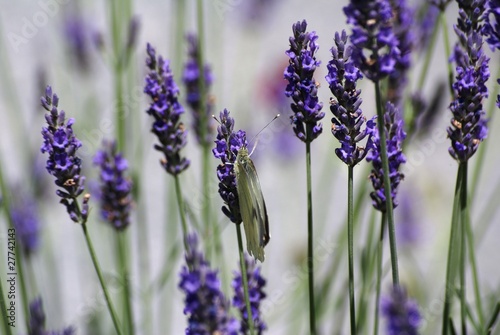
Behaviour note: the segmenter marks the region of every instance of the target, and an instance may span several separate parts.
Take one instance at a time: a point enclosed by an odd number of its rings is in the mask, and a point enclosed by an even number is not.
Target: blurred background
[[[250,139],[278,112],[282,116],[262,133],[253,157],[267,204],[270,223],[271,238],[262,267],[267,283],[263,314],[271,334],[306,334],[308,317],[306,255],[307,239],[305,147],[293,134],[289,120],[289,103],[284,96],[283,71],[288,62],[285,52],[293,23],[306,18],[309,29],[318,32],[320,49],[317,58],[323,62],[315,77],[320,84],[319,96],[324,105],[323,133],[312,146],[313,181],[317,282],[322,291],[323,303],[318,323],[322,334],[345,334],[347,329],[347,304],[347,256],[345,244],[338,242],[346,223],[347,168],[335,157],[334,149],[339,145],[330,132],[329,89],[324,79],[335,32],[348,28],[342,9],[348,1],[250,0],[212,0],[205,2],[204,53],[215,77],[211,90],[216,114],[226,107],[236,119],[236,129],[245,129]],[[78,334],[110,334],[112,328],[86,246],[79,230],[68,218],[55,193],[56,187],[44,168],[46,159],[39,151],[44,114],[39,102],[47,84],[60,96],[59,107],[76,120],[73,130],[84,145],[80,151],[88,192],[96,188],[97,172],[91,161],[103,138],[113,138],[115,133],[113,112],[118,104],[114,93],[113,44],[110,18],[114,12],[107,2],[66,0],[14,1],[0,0],[0,160],[13,197],[22,198],[25,193],[34,194],[40,226],[40,244],[30,263],[36,283],[29,283],[31,299],[38,292],[43,297],[48,329],[60,329],[67,325],[76,325]],[[160,153],[152,149],[156,139],[150,132],[151,119],[145,112],[149,101],[142,92],[146,73],[146,42],[151,43],[161,55],[170,60],[184,99],[181,75],[187,56],[186,32],[196,32],[195,0],[151,0],[133,2],[131,16],[132,35],[125,29],[120,36],[132,46],[131,57],[124,72],[125,83],[123,104],[127,121],[127,156],[134,177],[140,177],[140,193],[130,227],[133,293],[138,326],[148,324],[155,334],[181,334],[186,325],[183,309],[183,295],[178,289],[178,274],[183,263],[178,214],[174,199],[173,180],[159,165]],[[450,119],[448,91],[442,87],[447,79],[442,33],[439,33],[428,76],[420,94],[429,104],[436,95],[441,97],[425,135],[407,138],[405,178],[400,187],[396,217],[401,279],[420,306],[423,318],[422,334],[434,334],[441,321],[449,230],[457,165],[447,152],[449,144],[445,130]],[[500,230],[498,210],[500,153],[497,147],[499,125],[495,116],[490,123],[489,144],[471,211],[476,234],[479,276],[485,301],[500,296],[498,241]],[[219,211],[222,201],[218,195],[215,169],[219,161],[213,158],[211,204],[221,228],[224,258],[211,264],[220,268],[224,288],[228,296],[233,271],[237,269],[237,247],[233,224]],[[185,153],[193,164],[181,177],[183,195],[189,201],[191,227],[201,210],[200,150],[191,131]],[[112,282],[117,270],[111,228],[99,220],[97,199],[90,202],[93,208],[88,225],[106,276]],[[359,224],[355,234],[355,256],[358,265],[369,236],[372,212],[369,196],[365,192],[365,200],[359,210]],[[361,82],[364,115],[375,116],[374,91],[370,81]],[[370,191],[368,163],[363,162],[355,170],[355,191],[364,183]],[[410,87],[415,87],[424,58],[424,51],[414,53]],[[5,260],[7,236],[5,216],[0,216],[0,255]],[[454,3],[447,10],[449,33],[454,44],[452,25],[456,22],[457,8]],[[150,294],[150,316],[141,312],[144,294]],[[491,73],[497,73],[499,55],[491,55]],[[389,292],[390,272],[386,271],[382,293]],[[22,315],[19,311],[17,334],[24,334]],[[188,130],[192,117],[187,111],[184,120]],[[146,235],[146,250],[141,245],[138,236]],[[389,252],[386,248],[384,264],[389,268]],[[148,260],[149,272],[144,274],[144,257]],[[338,256],[340,263],[333,273],[332,266]],[[144,209],[144,215],[137,215],[139,205]],[[423,2],[415,1],[411,4],[419,8]],[[497,85],[493,74],[489,84]],[[362,268],[355,268],[359,279]]]

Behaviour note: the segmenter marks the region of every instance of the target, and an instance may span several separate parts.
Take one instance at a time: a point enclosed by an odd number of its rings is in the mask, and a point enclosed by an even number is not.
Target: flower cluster
[[[397,110],[389,101],[386,106],[386,111],[384,115],[384,120],[379,120],[379,122],[384,122],[386,139],[387,151],[389,167],[389,174],[391,186],[391,196],[394,209],[398,204],[396,200],[397,188],[399,184],[404,177],[403,173],[399,172],[400,165],[406,162],[406,158],[402,151],[402,146],[403,140],[407,137],[403,129],[403,120],[401,119]],[[368,162],[372,162],[373,168],[370,177],[374,190],[370,195],[372,199],[372,203],[375,209],[384,212],[386,211],[386,200],[383,177],[384,175],[382,162],[380,137],[377,126],[369,129],[372,133],[372,141],[371,149],[366,158]]]
[[[58,111],[58,105],[59,99],[57,95],[52,93],[51,87],[47,86],[45,96],[41,98],[41,104],[48,112],[45,117],[48,126],[42,128],[42,132],[44,142],[40,149],[42,153],[48,152],[49,156],[46,165],[47,171],[56,178],[55,184],[62,189],[56,192],[58,196],[62,198],[60,202],[65,205],[71,219],[75,222],[85,222],[88,215],[88,206],[89,196],[85,195],[81,210],[76,198],[83,193],[85,177],[80,175],[82,161],[75,153],[82,144],[75,136],[73,132],[72,126],[74,122],[73,118],[66,120],[64,110]]]
[[[489,59],[482,50],[481,21],[481,10],[484,6],[485,0],[474,0],[472,1],[459,1],[459,16],[455,31],[459,40],[454,50],[454,60],[456,64],[456,76],[453,85],[455,97],[450,106],[453,117],[447,131],[452,144],[449,150],[450,155],[459,162],[465,162],[476,152],[479,145],[487,136],[487,123],[483,106],[483,101],[488,95],[486,83],[490,75],[488,65]]]
[[[256,266],[256,262],[252,259],[248,257],[245,257],[250,306],[252,312],[252,316],[255,328],[259,335],[267,328],[261,317],[260,310],[260,303],[266,296],[263,289],[267,281],[260,274],[260,268]],[[241,272],[236,272],[232,284],[235,294],[232,301],[233,306],[239,309],[242,321],[240,330],[242,334],[247,334],[249,329],[248,326],[248,316],[245,301],[243,284]]]
[[[484,24],[482,28],[482,34],[486,37],[486,41],[489,45],[492,51],[496,49],[500,49],[500,0],[487,0],[487,9],[483,15],[484,20]],[[491,17],[493,15],[494,22]]]
[[[400,52],[400,57],[397,57],[394,71],[389,74],[388,89],[388,100],[398,106],[401,104],[401,100],[408,80],[408,74],[411,64],[411,55],[414,45],[415,37],[411,26],[414,24],[414,10],[408,4],[406,0],[391,0],[394,16],[393,30],[397,40],[398,40],[398,48]]]
[[[351,41],[354,46],[352,56],[354,62],[367,78],[373,81],[377,81],[385,77],[394,71],[400,57],[399,41],[394,32],[392,25],[393,15],[391,6],[389,0],[351,0],[349,5],[344,8],[344,12],[347,17],[347,23],[352,24],[352,30]],[[365,50],[369,55],[365,55]]]
[[[226,109],[220,113],[220,124],[217,129],[218,133],[215,141],[216,146],[212,151],[216,159],[221,159],[221,163],[217,168],[217,176],[219,180],[219,193],[225,204],[222,208],[223,213],[234,223],[238,224],[242,222],[239,204],[239,200],[237,191],[236,176],[234,170],[234,165],[239,150],[247,145],[246,134],[242,129],[234,133],[234,119],[228,115],[231,113]]]
[[[200,92],[200,80],[201,78],[198,64],[199,48],[198,38],[194,34],[189,34],[187,37],[189,47],[188,54],[188,60],[184,66],[183,81],[186,87],[187,96],[186,101],[193,111],[193,128],[196,135],[197,139],[200,144],[208,144],[211,140],[213,131],[209,125],[212,120],[210,117],[212,115],[213,105],[213,100],[208,98],[205,102],[206,106],[201,106],[201,102],[202,92]],[[213,77],[211,69],[208,65],[205,65],[204,70],[204,88],[205,94],[208,92],[213,81]],[[204,132],[205,134],[205,139],[202,139]],[[200,128],[205,124],[205,129]]]
[[[393,286],[390,297],[383,298],[381,305],[381,310],[387,321],[387,335],[398,335],[402,334],[411,335],[417,335],[421,317],[419,313],[417,304],[413,301],[408,299],[406,292],[404,289],[398,286]]]
[[[25,254],[28,256],[34,253],[38,249],[40,241],[40,222],[37,215],[38,211],[36,200],[31,196],[29,196],[27,192],[22,192],[22,196],[18,197],[14,196],[11,208],[11,215],[13,224],[16,231],[16,235]]]
[[[131,195],[132,184],[131,180],[126,178],[124,174],[128,168],[128,161],[119,153],[117,153],[116,141],[103,141],[103,150],[98,150],[94,158],[93,163],[100,167],[100,185],[101,214],[102,218],[111,224],[116,230],[124,230],[129,224],[129,218],[132,200]]]
[[[363,77],[360,71],[355,65],[350,58],[352,50],[350,46],[346,47],[347,41],[347,35],[345,31],[340,34],[337,32],[334,39],[336,47],[332,47],[331,51],[332,55],[332,60],[327,64],[328,74],[326,77],[329,87],[335,98],[330,101],[330,109],[334,116],[332,119],[332,134],[341,142],[341,147],[336,149],[335,152],[339,158],[346,164],[350,166],[356,165],[366,156],[367,152],[363,147],[358,146],[358,143],[364,139],[369,132],[366,128],[362,130],[361,128],[365,120],[360,107],[362,100],[359,96],[361,91],[356,89],[356,82]],[[374,128],[376,125],[373,119],[367,122],[367,128]]]
[[[324,105],[318,100],[317,91],[318,85],[313,77],[315,69],[320,65],[320,61],[316,60],[315,54],[319,47],[317,43],[318,37],[315,32],[306,32],[308,22],[304,21],[293,24],[292,30],[294,36],[290,37],[290,49],[285,52],[290,59],[288,67],[284,70],[284,77],[288,82],[285,92],[286,97],[292,97],[293,101],[291,107],[294,114],[291,117],[294,131],[297,137],[304,142],[310,142],[319,136],[322,131],[322,126],[319,122],[326,114],[320,111]]]
[[[45,331],[45,322],[46,318],[41,298],[39,297],[30,303],[29,309],[30,313],[29,328],[30,328],[29,335],[73,335],[77,333],[73,327],[68,327],[63,330],[59,332],[55,331]]]
[[[187,267],[185,265],[181,270],[179,287],[184,291],[186,295],[184,313],[189,315],[186,334],[201,335],[221,334],[230,335],[237,335],[240,325],[238,321],[228,315],[229,302],[224,296],[221,290],[221,283],[218,277],[217,271],[211,269],[209,263],[205,259],[202,253],[198,251],[198,241],[197,236],[193,234],[187,237],[188,248],[185,256]]]
[[[180,121],[180,116],[184,113],[184,109],[178,100],[179,89],[173,78],[172,72],[169,66],[169,62],[160,56],[157,59],[155,50],[148,42],[146,64],[150,71],[145,80],[145,84],[144,93],[150,96],[151,100],[147,113],[155,119],[151,130],[158,138],[160,144],[155,144],[154,148],[159,151],[163,152],[165,157],[161,162],[166,172],[175,176],[189,167],[189,161],[185,158],[180,156],[180,151],[186,144],[186,132],[183,125]]]

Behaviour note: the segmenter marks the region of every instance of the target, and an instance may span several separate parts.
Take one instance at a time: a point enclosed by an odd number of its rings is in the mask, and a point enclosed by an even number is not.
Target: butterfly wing
[[[242,148],[239,153],[236,162],[235,169],[237,180],[237,189],[240,207],[240,211],[242,216],[246,239],[248,252],[261,262],[264,261],[264,247],[270,241],[269,230],[269,225],[266,207],[257,173],[254,165],[252,161],[249,157],[246,148]]]

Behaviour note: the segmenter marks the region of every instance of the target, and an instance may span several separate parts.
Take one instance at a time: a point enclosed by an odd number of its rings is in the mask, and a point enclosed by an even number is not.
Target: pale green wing
[[[248,156],[248,152],[246,148],[242,148],[239,153],[236,161],[235,168],[237,183],[237,189],[240,206],[240,210],[244,226],[248,252],[260,261],[264,261],[264,247],[269,241],[269,227],[266,207],[256,171],[252,161]]]

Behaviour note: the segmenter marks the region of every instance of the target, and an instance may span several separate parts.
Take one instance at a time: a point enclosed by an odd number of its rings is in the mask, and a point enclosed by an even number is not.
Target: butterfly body
[[[270,240],[269,229],[269,225],[266,207],[257,173],[255,167],[246,147],[242,147],[238,152],[235,164],[235,171],[240,210],[243,222],[247,244],[247,249],[249,253],[262,262],[264,261],[264,248]]]

